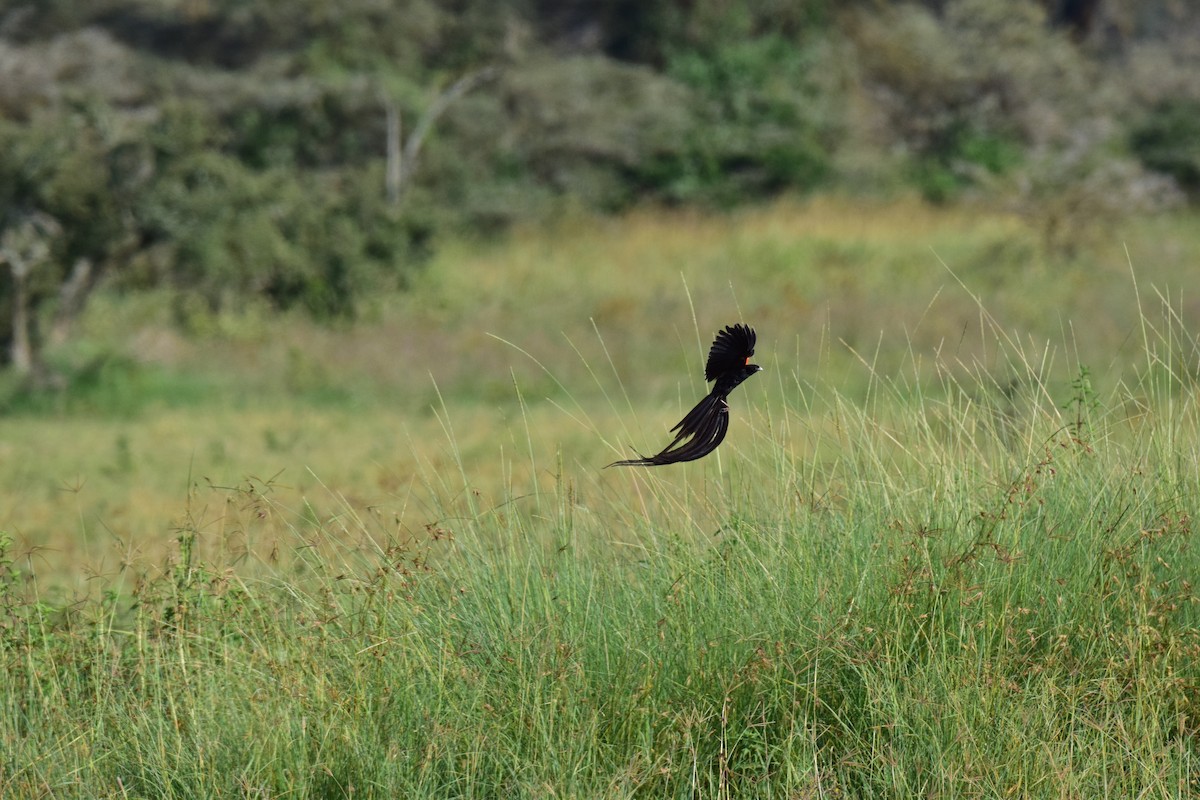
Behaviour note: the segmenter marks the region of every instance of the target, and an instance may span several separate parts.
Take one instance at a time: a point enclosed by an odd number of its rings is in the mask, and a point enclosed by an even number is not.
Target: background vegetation
[[[574,209],[610,213],[648,202],[725,207],[821,188],[881,195],[913,188],[935,202],[970,196],[1025,213],[1053,245],[1069,252],[1087,234],[1132,211],[1180,203],[1200,182],[1197,11],[1188,3],[963,0],[928,2],[534,2],[308,0],[298,3],[153,0],[6,2],[0,3],[0,305],[0,354],[43,385],[63,376],[45,368],[42,345],[63,342],[95,286],[127,292],[166,288],[179,325],[200,325],[199,316],[255,303],[337,319],[355,315],[365,297],[405,285],[445,237],[488,234]]]
[[[0,418],[0,797],[1190,797],[1199,793],[1197,568],[1200,227],[1197,223],[1197,12],[1179,2],[800,2],[261,2],[107,0],[0,4]],[[714,329],[741,318],[758,327],[763,373],[737,391],[730,437],[713,457],[668,471],[601,470],[632,447],[650,450],[703,389],[700,366]]]

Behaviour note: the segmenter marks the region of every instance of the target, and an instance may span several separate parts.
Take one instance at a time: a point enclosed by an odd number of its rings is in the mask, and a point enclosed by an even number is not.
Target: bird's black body
[[[726,328],[718,333],[709,352],[705,369],[705,379],[714,383],[711,392],[694,407],[670,432],[676,433],[674,440],[657,455],[615,462],[607,466],[659,466],[698,459],[712,452],[723,440],[728,430],[729,418],[727,398],[731,391],[752,375],[761,370],[760,366],[750,363],[749,359],[754,353],[756,335],[753,329],[743,324],[737,324]]]

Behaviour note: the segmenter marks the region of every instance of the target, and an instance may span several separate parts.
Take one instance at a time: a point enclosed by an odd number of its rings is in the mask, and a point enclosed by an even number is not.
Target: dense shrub
[[[512,127],[507,148],[519,161],[524,172],[559,193],[576,196],[592,207],[614,209],[629,205],[635,186],[629,177],[644,172],[649,163],[679,152],[683,140],[695,126],[693,99],[684,87],[643,67],[625,65],[599,56],[542,61],[511,70],[503,84]]]
[[[671,56],[667,72],[697,93],[699,104],[698,123],[689,130],[685,146],[657,163],[653,178],[663,182],[667,195],[675,200],[717,199],[731,205],[748,196],[758,196],[786,189],[811,189],[828,176],[839,124],[834,101],[816,76],[831,64],[821,62],[824,52],[816,43],[802,43],[769,33],[760,37],[722,42],[709,49],[688,49]]]
[[[982,0],[952,0],[940,16],[918,6],[902,4],[877,14],[855,14],[851,33],[856,42],[865,81],[886,121],[887,137],[895,139],[907,155],[913,180],[932,199],[945,200],[958,191],[1014,169],[1028,150],[1043,148],[1068,134],[1074,120],[1087,114],[1087,95],[1082,57],[1069,40],[1048,28],[1042,7],[1030,0],[1002,6]]]
[[[1152,110],[1148,116],[1133,129],[1131,136],[1131,149],[1147,167],[1167,174],[1176,179],[1181,186],[1193,195],[1200,193],[1200,101],[1176,101],[1168,100]]]

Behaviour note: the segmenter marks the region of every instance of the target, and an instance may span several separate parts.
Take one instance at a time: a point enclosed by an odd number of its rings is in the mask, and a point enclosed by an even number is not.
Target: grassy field
[[[1032,227],[1006,216],[896,202],[872,207],[829,199],[716,217],[646,212],[620,220],[565,219],[557,229],[519,232],[500,246],[448,245],[411,293],[381,299],[353,325],[331,330],[259,313],[193,321],[186,336],[172,326],[164,299],[100,298],[76,344],[54,355],[78,379],[63,396],[30,398],[0,386],[0,452],[0,797],[1185,797],[1200,794],[1200,555],[1191,524],[1200,508],[1199,352],[1187,326],[1200,312],[1200,225],[1187,216],[1139,220],[1064,255],[1047,250]],[[732,432],[714,457],[654,471],[600,469],[633,447],[652,451],[702,391],[702,357],[717,327],[740,319],[757,326],[762,373],[734,394]]]

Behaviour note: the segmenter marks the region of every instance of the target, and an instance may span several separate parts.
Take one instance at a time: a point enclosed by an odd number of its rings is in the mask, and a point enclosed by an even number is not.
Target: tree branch
[[[425,140],[438,118],[458,99],[479,85],[495,77],[499,73],[496,67],[487,67],[463,76],[444,91],[439,94],[418,121],[403,147],[402,151],[393,152],[393,146],[398,148],[400,139],[400,122],[399,111],[395,109],[395,128],[392,127],[392,103],[386,106],[389,114],[388,127],[388,169],[389,181],[395,174],[394,193],[393,184],[389,183],[389,199],[395,206],[400,204],[415,171],[419,154]]]

